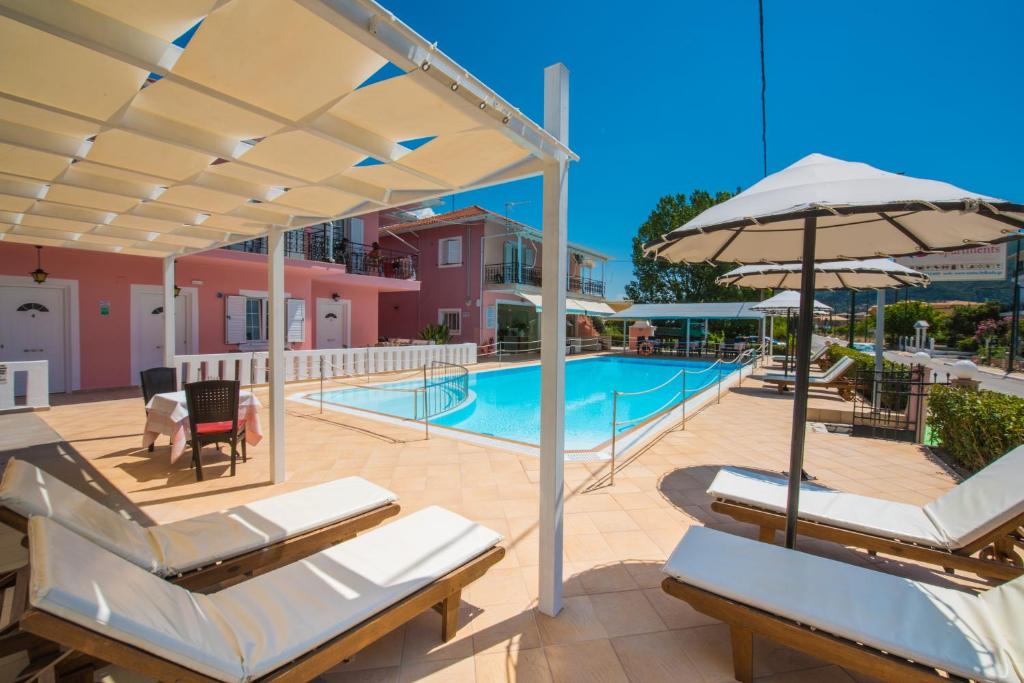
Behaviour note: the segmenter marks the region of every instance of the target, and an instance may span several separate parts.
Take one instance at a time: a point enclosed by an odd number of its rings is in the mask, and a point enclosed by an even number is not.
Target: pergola
[[[561,516],[564,389],[567,168],[577,157],[568,147],[568,72],[560,63],[545,69],[544,127],[532,121],[373,0],[47,0],[43,2],[0,0],[0,97],[0,240],[144,256],[163,259],[165,361],[174,361],[174,258],[258,237],[267,236],[270,310],[270,479],[277,483],[285,479],[284,418],[284,235],[288,230],[531,176],[543,175],[544,299],[555,302],[542,313],[544,344],[541,503],[541,610],[557,614],[561,600]],[[401,74],[361,86],[389,63]]]
[[[607,320],[623,320],[624,329],[627,320],[686,320],[686,344],[690,344],[690,319],[704,320],[706,329],[708,320],[760,320],[760,336],[764,337],[765,314],[754,309],[757,302],[709,302],[701,303],[635,304],[608,317]]]

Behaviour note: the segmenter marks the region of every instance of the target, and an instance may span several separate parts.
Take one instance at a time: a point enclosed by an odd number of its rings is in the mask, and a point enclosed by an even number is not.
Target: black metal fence
[[[285,237],[285,253],[287,257],[330,263],[345,264],[347,272],[362,275],[370,275],[395,279],[416,279],[418,271],[418,255],[410,252],[381,248],[342,239],[329,239],[327,226],[318,226],[288,232]],[[267,254],[267,238],[259,238],[225,247],[230,250],[263,254]]]
[[[424,366],[424,388],[421,401],[417,407],[416,419],[422,419],[425,415],[429,418],[451,410],[465,401],[469,396],[468,379],[468,369],[462,366],[433,360],[429,365]]]
[[[933,385],[948,383],[948,377],[940,376],[925,366],[915,365],[876,371],[872,369],[857,371],[855,378],[857,396],[853,406],[853,435],[913,442],[922,442],[927,414],[927,398]]]

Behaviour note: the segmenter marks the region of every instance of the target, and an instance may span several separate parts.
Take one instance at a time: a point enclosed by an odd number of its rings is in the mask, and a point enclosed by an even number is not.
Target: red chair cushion
[[[196,425],[196,432],[199,434],[208,434],[226,432],[230,432],[232,429],[232,421],[218,421],[220,422],[200,423]]]

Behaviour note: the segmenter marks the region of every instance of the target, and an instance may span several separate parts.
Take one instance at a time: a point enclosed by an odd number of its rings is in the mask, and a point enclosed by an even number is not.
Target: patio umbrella
[[[786,351],[784,363],[784,374],[788,375],[790,360],[791,317],[794,311],[798,311],[800,307],[800,293],[792,291],[784,291],[750,307],[752,309],[770,316],[778,316],[785,315],[787,320]],[[834,309],[814,299],[813,304],[813,315],[820,315],[831,313]],[[727,276],[723,276],[715,281],[724,284],[732,284],[721,282]]]
[[[868,165],[812,154],[759,182],[729,200],[709,208],[680,227],[644,245],[647,255],[677,262],[728,262],[739,264],[801,261],[805,266],[802,279],[797,354],[797,376],[793,414],[787,507],[786,546],[794,547],[806,424],[811,324],[815,274],[810,264],[821,261],[908,255],[1006,241],[1024,229],[1024,206],[972,192],[945,183],[886,172]]]
[[[850,289],[852,297],[854,291],[862,289],[883,289],[918,286],[927,286],[930,282],[928,276],[889,259],[869,259],[858,261],[834,261],[815,264],[815,289]],[[785,264],[754,264],[739,267],[721,276],[715,281],[719,284],[758,288],[768,288],[796,290],[801,287],[802,263]],[[876,369],[880,369],[883,350],[880,344],[876,344]],[[878,312],[879,319],[884,318],[884,305]]]

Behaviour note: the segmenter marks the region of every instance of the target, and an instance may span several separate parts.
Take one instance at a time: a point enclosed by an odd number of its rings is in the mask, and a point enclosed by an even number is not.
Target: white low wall
[[[49,389],[48,362],[44,360],[22,361],[0,362],[0,411],[16,410],[28,408],[37,409],[44,409],[49,408]],[[15,399],[15,373],[25,373],[26,380],[25,389],[25,401],[23,405],[17,405]]]
[[[328,349],[285,351],[285,381],[319,379],[322,366],[324,377],[338,377],[417,369],[436,361],[464,365],[476,363],[477,345],[470,343],[461,344],[388,346],[346,349]],[[268,383],[268,352],[182,355],[175,356],[175,364],[180,382],[191,382],[203,379],[225,379],[238,380],[242,385]]]

